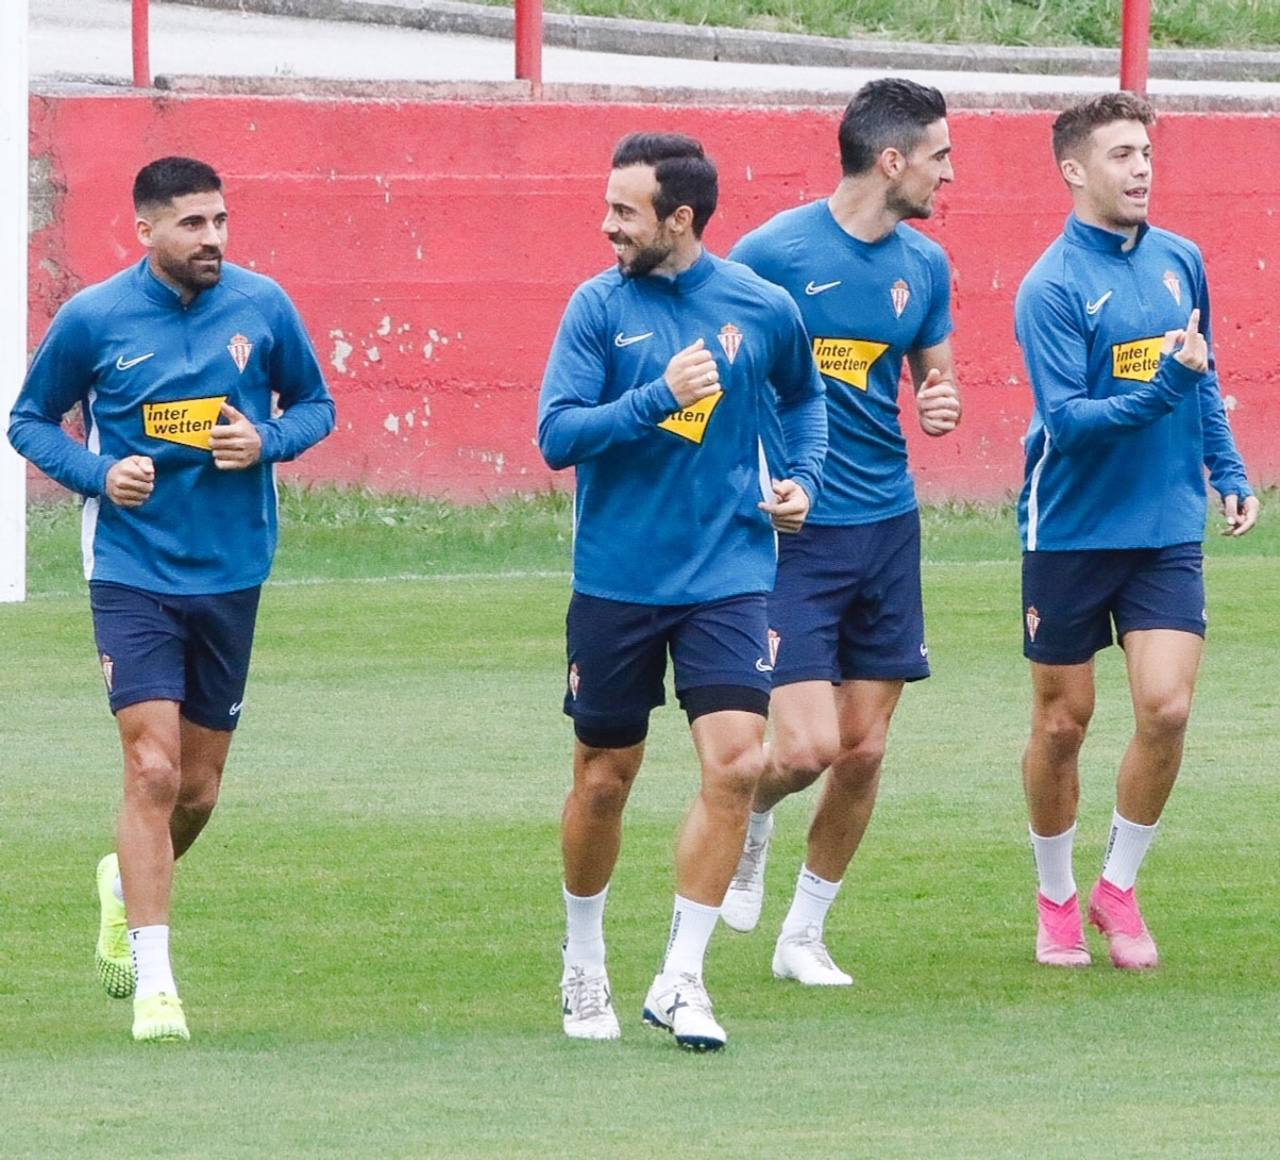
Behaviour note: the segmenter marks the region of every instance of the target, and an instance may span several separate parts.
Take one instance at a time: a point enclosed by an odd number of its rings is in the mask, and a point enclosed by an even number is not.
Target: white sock
[[[1077,891],[1072,865],[1073,845],[1078,825],[1078,821],[1061,834],[1046,837],[1029,830],[1038,877],[1040,893],[1054,903],[1059,905],[1069,900]]]
[[[720,908],[699,904],[676,894],[670,935],[661,974],[689,973],[702,978],[706,949],[720,913]]]
[[[839,890],[841,883],[828,881],[818,876],[802,864],[792,904],[782,926],[781,937],[798,934],[811,927],[816,927],[820,935],[824,928],[827,913]]]
[[[608,885],[594,896],[575,896],[564,886],[563,893],[566,910],[567,921],[564,957],[566,964],[575,963],[603,969],[605,961],[605,947],[603,933],[603,919],[608,889]]]
[[[169,953],[169,935],[170,929],[168,925],[153,925],[128,930],[129,938],[137,975],[136,999],[143,999],[162,992],[176,996],[177,990],[171,967]]]
[[[1113,811],[1113,821],[1101,876],[1120,890],[1127,890],[1133,887],[1138,872],[1158,828],[1158,823],[1147,826],[1131,822],[1121,816],[1117,811]]]
[[[773,811],[770,809],[760,813],[754,811],[750,812],[747,837],[750,841],[758,843],[768,838],[771,832]]]
[[[112,888],[115,897],[120,903],[124,904],[124,896],[121,876],[118,872],[114,879]]]

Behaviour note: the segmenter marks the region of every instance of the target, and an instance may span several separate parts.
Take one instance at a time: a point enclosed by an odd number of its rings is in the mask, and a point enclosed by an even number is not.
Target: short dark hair
[[[886,148],[894,148],[908,155],[923,137],[928,126],[947,117],[946,100],[938,89],[901,78],[892,77],[874,80],[862,86],[851,99],[843,115],[838,133],[843,176],[853,176],[869,171]]]
[[[222,184],[220,177],[212,167],[202,161],[180,156],[169,156],[152,161],[141,169],[136,176],[133,187],[134,210],[171,204],[175,198],[195,193],[221,192]]]
[[[1096,128],[1118,121],[1133,121],[1149,127],[1155,122],[1156,116],[1152,105],[1145,99],[1128,91],[1103,93],[1083,100],[1061,112],[1052,126],[1052,139],[1055,158],[1060,162],[1087,140]]]
[[[659,220],[667,219],[680,205],[688,205],[693,212],[692,228],[695,237],[700,238],[718,203],[718,176],[715,164],[706,156],[701,143],[681,134],[633,133],[621,139],[615,148],[611,165],[615,169],[638,165],[651,165],[659,188],[652,202]]]

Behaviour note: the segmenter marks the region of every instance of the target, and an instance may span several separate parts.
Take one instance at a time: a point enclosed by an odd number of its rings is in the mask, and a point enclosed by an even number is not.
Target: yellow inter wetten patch
[[[203,450],[209,450],[212,430],[220,415],[220,409],[227,396],[213,397],[144,404],[143,409],[145,433],[150,437]]]
[[[659,427],[696,444],[701,444],[712,413],[723,397],[723,390],[702,399],[690,406],[677,411],[658,424]]]
[[[1154,378],[1159,365],[1163,336],[1135,340],[1130,342],[1114,344],[1112,348],[1114,377],[1134,381],[1149,382]]]
[[[863,391],[868,390],[868,374],[873,364],[888,348],[888,344],[869,341],[845,338],[815,337],[813,341],[814,356],[821,373]]]

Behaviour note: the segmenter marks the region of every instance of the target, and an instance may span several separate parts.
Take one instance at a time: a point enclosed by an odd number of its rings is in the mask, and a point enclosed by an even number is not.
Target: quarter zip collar
[[[144,256],[135,268],[137,288],[150,300],[160,306],[185,311],[193,310],[201,306],[210,295],[217,289],[217,285],[197,293],[189,303],[183,303],[181,294],[174,288],[159,278],[152,268],[148,257]]]
[[[1068,218],[1063,233],[1069,242],[1094,251],[1108,253],[1118,257],[1127,258],[1136,253],[1146,235],[1150,229],[1149,223],[1144,222],[1139,225],[1134,245],[1128,250],[1123,249],[1128,238],[1123,234],[1086,224],[1073,211]]]
[[[897,225],[875,241],[867,241],[857,237],[846,230],[837,219],[831,209],[830,200],[826,199],[821,202],[824,223],[838,243],[859,254],[870,256],[889,243],[899,235]]]
[[[716,259],[704,247],[699,257],[690,267],[673,277],[668,277],[658,274],[651,274],[642,279],[645,286],[654,290],[675,295],[686,295],[693,292],[705,283],[715,272]]]

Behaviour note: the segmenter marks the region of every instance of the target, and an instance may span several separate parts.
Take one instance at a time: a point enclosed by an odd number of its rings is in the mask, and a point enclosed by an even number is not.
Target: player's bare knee
[[[575,794],[580,804],[594,817],[611,817],[621,813],[628,796],[630,783],[619,778],[594,778],[578,785],[575,789]]]
[[[864,738],[851,747],[842,751],[832,763],[831,776],[850,788],[861,788],[874,781],[878,775],[885,753],[885,739],[881,736]]]
[[[808,739],[801,743],[781,744],[775,741],[771,755],[774,769],[788,780],[793,792],[806,788],[818,779],[839,755],[838,741],[833,737],[829,739]]]
[[[1150,699],[1139,703],[1136,712],[1137,726],[1140,733],[1166,740],[1179,739],[1185,732],[1190,718],[1191,700],[1190,695],[1172,694],[1164,697]]]
[[[745,808],[752,800],[764,770],[764,755],[759,745],[745,747],[706,765],[703,773],[704,793],[722,800],[727,806]]]
[[[184,777],[177,804],[189,814],[207,817],[212,814],[217,804],[220,791],[220,778],[213,778],[192,784]]]
[[[574,794],[581,806],[596,816],[608,816],[620,813],[625,805],[639,766],[618,759],[619,750],[585,749],[583,759],[575,773]]]
[[[162,748],[145,745],[132,746],[126,754],[125,769],[125,796],[154,806],[174,805],[178,798],[181,780],[181,772],[177,760]]]
[[[1056,757],[1068,757],[1078,752],[1083,745],[1090,718],[1066,706],[1054,706],[1037,712],[1033,725],[1033,738],[1046,748]]]

